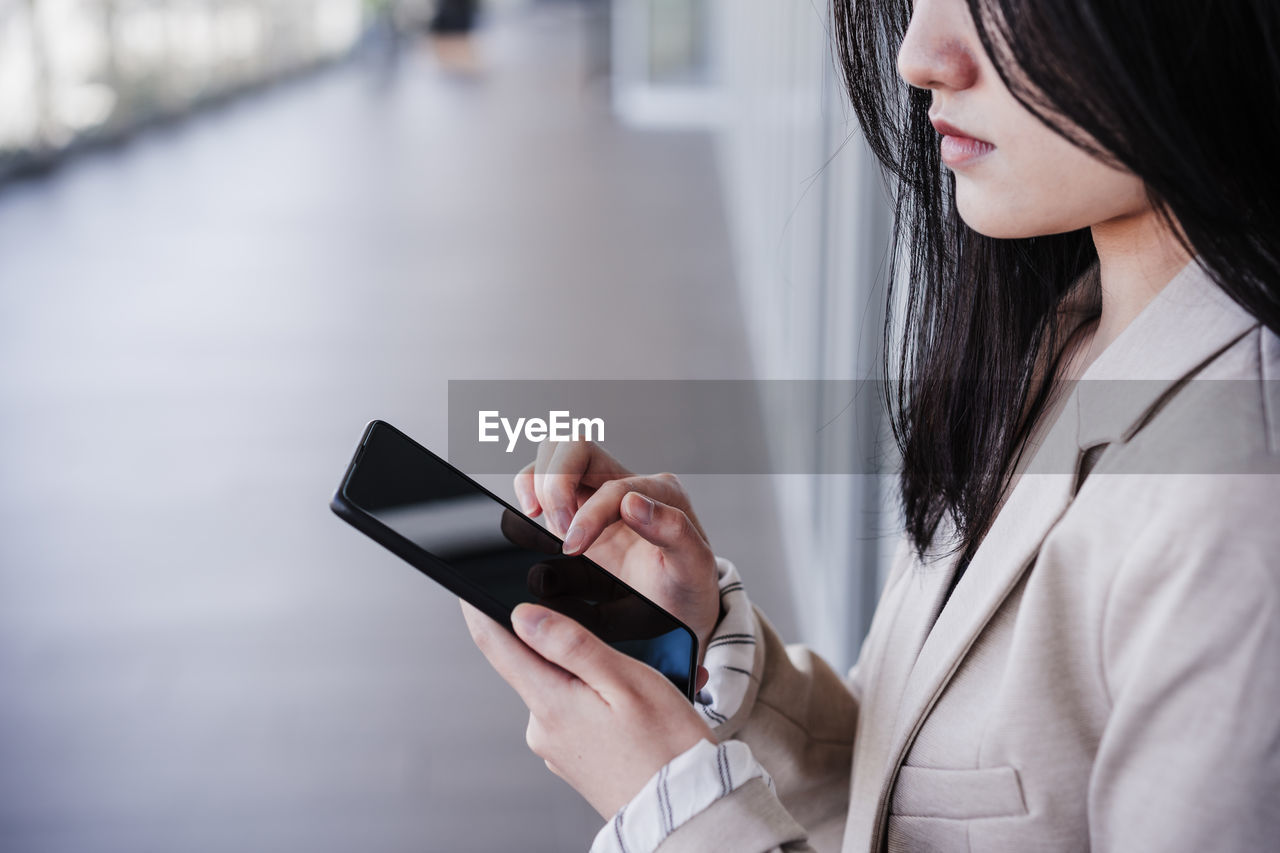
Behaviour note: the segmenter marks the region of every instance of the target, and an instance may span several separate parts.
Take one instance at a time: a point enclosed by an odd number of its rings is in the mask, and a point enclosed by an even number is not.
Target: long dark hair
[[[1060,309],[1069,287],[1098,261],[1089,230],[1023,239],[992,239],[969,228],[956,212],[954,176],[941,166],[937,134],[928,121],[931,92],[908,86],[896,73],[896,56],[911,18],[912,0],[833,0],[836,55],[867,142],[888,174],[894,199],[895,222],[889,269],[904,272],[907,292],[896,299],[891,279],[884,360],[888,383],[891,426],[903,458],[900,489],[908,534],[921,556],[929,552],[944,521],[954,530],[945,545],[968,560],[999,506],[1024,439],[1048,401],[1050,383],[1040,382],[1046,359],[1061,344]],[[1045,124],[1089,153],[1136,174],[1146,185],[1149,200],[1182,243],[1218,285],[1269,328],[1280,333],[1280,26],[1280,5],[1273,0],[1133,0],[967,0],[984,48],[1011,93]]]

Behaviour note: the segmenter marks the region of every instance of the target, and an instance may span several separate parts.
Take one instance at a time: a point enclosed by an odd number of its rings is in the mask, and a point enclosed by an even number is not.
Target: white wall
[[[775,0],[716,0],[712,24],[723,120],[719,131],[722,174],[742,296],[759,377],[773,379],[878,379],[883,300],[882,281],[890,215],[877,166],[863,143],[834,65],[826,4]],[[850,666],[868,625],[883,567],[896,541],[897,521],[884,508],[892,482],[871,475],[793,474],[777,477],[779,503],[802,637],[837,666]],[[857,425],[841,433],[841,441],[821,446],[786,423],[786,412],[775,412],[776,453],[783,458],[820,452],[817,470],[845,469],[830,454],[870,454],[880,422],[875,396],[863,394],[840,423]],[[823,401],[823,411],[839,411],[849,400]],[[804,464],[798,457],[784,467],[799,471]]]
[[[735,262],[758,378],[774,380],[879,379],[887,244],[891,216],[878,167],[864,144],[834,65],[827,0],[682,0],[708,12],[700,20],[711,68],[703,85],[660,86],[646,76],[656,12],[681,0],[613,0],[614,108],[623,121],[648,127],[711,128],[717,136],[725,204],[735,251]],[[851,665],[867,629],[883,575],[900,531],[891,476],[792,473],[774,477],[800,636],[839,668]],[[860,396],[810,401],[822,413],[844,413],[817,442],[810,417],[798,419],[788,410],[770,411],[775,471],[854,470],[847,460],[889,455],[876,388],[864,387]]]

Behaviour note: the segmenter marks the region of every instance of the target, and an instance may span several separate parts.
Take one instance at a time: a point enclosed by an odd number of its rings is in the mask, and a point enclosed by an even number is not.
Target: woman
[[[1280,57],[1280,9],[1272,1],[1117,3],[1112,0],[839,0],[833,29],[852,100],[874,152],[896,180],[895,252],[909,274],[896,367],[911,380],[889,399],[902,458],[901,493],[907,531],[856,666],[844,680],[803,647],[784,647],[764,616],[751,608],[731,564],[715,557],[675,477],[636,477],[593,445],[546,447],[514,483],[526,512],[545,513],[570,554],[584,549],[695,628],[706,651],[699,704],[691,706],[655,672],[614,652],[568,619],[530,604],[515,610],[516,639],[473,610],[466,615],[475,640],[530,707],[529,746],[609,819],[592,849],[629,851],[938,849],[1179,851],[1276,849],[1280,816],[1280,397],[1268,381],[1280,374]]]

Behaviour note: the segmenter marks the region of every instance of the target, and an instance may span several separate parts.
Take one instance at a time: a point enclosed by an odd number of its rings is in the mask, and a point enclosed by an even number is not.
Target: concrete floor
[[[410,43],[394,63],[373,56],[265,91],[73,161],[46,178],[0,187],[0,850],[9,851],[559,851],[585,849],[602,821],[524,747],[524,709],[469,642],[453,597],[333,518],[326,505],[366,419],[385,417],[430,444],[443,445],[448,378],[739,378],[751,375],[709,137],[620,129],[604,109],[604,82],[589,75],[581,10],[559,4],[510,14],[482,35],[483,78],[451,79],[422,44]],[[767,482],[700,477],[688,483],[718,551],[739,561],[754,594],[786,632],[792,625]]]

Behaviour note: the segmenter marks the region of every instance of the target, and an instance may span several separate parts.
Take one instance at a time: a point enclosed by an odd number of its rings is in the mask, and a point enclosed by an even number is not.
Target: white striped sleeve
[[[736,567],[727,559],[716,557],[723,615],[708,641],[703,663],[709,674],[708,681],[696,698],[695,704],[712,726],[718,726],[734,715],[741,706],[752,679],[756,648],[760,640],[752,607]]]
[[[752,778],[763,778],[772,791],[772,778],[755,759],[746,743],[729,739],[717,745],[703,739],[663,767],[632,800],[609,821],[596,837],[589,853],[651,853],[680,825]],[[722,609],[722,616],[708,641],[703,664],[709,671],[709,680],[697,696],[694,704],[715,729],[739,711],[751,683],[757,643],[761,642],[753,610],[735,566],[729,560],[716,558]]]
[[[703,739],[660,769],[631,801],[618,811],[596,836],[589,853],[652,853],[676,829],[694,816],[751,779],[762,777],[772,791],[774,787],[771,777],[755,760],[747,744],[741,741],[730,740],[717,745]]]

